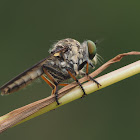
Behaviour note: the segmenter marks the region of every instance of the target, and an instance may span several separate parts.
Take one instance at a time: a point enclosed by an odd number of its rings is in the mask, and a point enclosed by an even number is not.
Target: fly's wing
[[[9,83],[4,84],[1,88],[0,86],[1,94],[2,95],[4,95],[12,93],[19,90],[20,89],[24,87],[40,76],[43,74],[42,66],[46,61],[46,59],[43,59],[43,60],[33,66],[17,76],[8,82]]]
[[[39,77],[44,73],[42,67],[45,63],[47,63],[48,58],[49,58],[53,56],[58,56],[59,54],[59,52],[61,52],[67,48],[61,48],[63,49],[59,49],[51,54],[50,56],[42,60],[38,63],[33,66],[17,76],[13,79],[9,81],[9,82],[5,84],[1,87],[0,88],[1,95],[6,95],[17,91],[24,87],[30,83],[34,80]]]

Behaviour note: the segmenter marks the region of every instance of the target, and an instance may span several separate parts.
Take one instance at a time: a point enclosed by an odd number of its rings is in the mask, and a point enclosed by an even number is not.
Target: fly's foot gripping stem
[[[98,88],[101,86],[103,86],[93,78],[91,76],[87,75],[91,81],[95,82],[96,83]]]
[[[55,100],[57,104],[57,105],[61,105],[60,104],[58,100],[58,92],[56,90],[55,95]]]
[[[81,98],[85,98],[87,95],[88,94],[83,94]]]

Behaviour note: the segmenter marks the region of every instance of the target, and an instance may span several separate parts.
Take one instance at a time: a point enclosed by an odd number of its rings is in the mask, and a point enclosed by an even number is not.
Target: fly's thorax
[[[49,53],[53,53],[57,51],[58,50],[60,50],[64,48],[70,48],[72,46],[80,46],[80,43],[76,40],[69,38],[65,39],[63,39],[54,44],[50,50],[49,49]]]
[[[74,40],[69,47],[68,51],[66,53],[65,51],[64,58],[66,61],[69,67],[70,65],[72,69],[73,68],[76,73],[78,72],[78,69],[79,65],[80,65],[84,62],[88,60],[88,56],[87,49],[86,47],[81,45],[79,42]]]
[[[63,52],[63,56],[59,56],[55,58],[58,59],[59,59],[60,65],[59,63],[59,67],[66,67],[68,68],[77,67],[73,65],[76,64],[80,63],[79,62],[78,56],[79,50],[81,46],[79,42],[73,39],[69,38],[61,40],[55,44],[54,45],[50,52],[50,53],[54,53],[61,49],[66,48],[66,50],[67,51]],[[61,59],[58,58],[60,57]],[[57,63],[56,61],[55,63]],[[58,64],[57,65],[58,67]]]

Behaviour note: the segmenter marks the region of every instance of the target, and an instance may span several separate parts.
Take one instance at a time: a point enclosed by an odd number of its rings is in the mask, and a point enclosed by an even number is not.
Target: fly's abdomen
[[[3,95],[4,95],[12,93],[17,91],[22,88],[23,88],[33,81],[34,80],[39,77],[43,74],[43,72],[42,68],[33,68],[35,69],[31,69],[26,71],[19,75],[18,76],[7,83],[0,88],[2,96]]]

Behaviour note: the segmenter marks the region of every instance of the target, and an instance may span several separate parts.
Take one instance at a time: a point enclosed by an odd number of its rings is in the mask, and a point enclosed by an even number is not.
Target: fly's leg
[[[53,89],[52,92],[52,94],[55,94],[55,99],[57,103],[58,106],[60,104],[58,100],[58,85],[59,85],[47,71],[44,67],[43,69],[44,73],[46,74],[51,81],[51,82],[44,76],[43,75],[41,76],[44,81]]]
[[[58,84],[55,80],[44,67],[43,69],[44,73],[45,73],[50,80],[51,80],[54,85],[57,85]]]
[[[55,94],[55,98],[57,105],[61,105],[60,104],[58,100],[58,83],[53,91],[55,92],[52,94]]]
[[[65,86],[70,85],[66,83],[62,83],[58,85],[61,86]]]
[[[55,87],[55,85],[48,79],[43,75],[41,77],[53,90]]]
[[[94,79],[90,76],[89,76],[88,72],[89,64],[87,61],[86,70],[86,74],[88,78],[97,84],[98,88],[102,85],[99,83]],[[93,67],[91,64],[90,65]]]
[[[58,88],[57,87],[59,86],[54,84],[43,75],[41,77],[53,90],[52,89],[52,94],[55,94],[55,99],[57,103],[58,106],[60,104],[58,100]]]
[[[86,96],[87,95],[83,87],[77,78],[72,74],[70,70],[67,69],[68,72],[71,77],[75,80],[82,90],[83,92],[83,96],[82,97]]]

